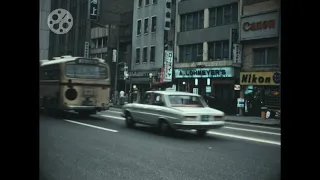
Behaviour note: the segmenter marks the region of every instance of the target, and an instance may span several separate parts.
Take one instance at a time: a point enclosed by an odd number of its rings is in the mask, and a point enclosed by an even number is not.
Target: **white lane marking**
[[[233,127],[225,126],[222,128],[237,130],[244,131],[253,132],[266,134],[277,135],[281,135],[281,133],[277,133],[264,131],[253,130],[249,129],[237,128]],[[101,114],[99,115],[107,118],[111,118],[124,121],[125,119],[126,118],[113,116],[105,115],[101,115]]]
[[[263,131],[249,129],[238,128],[225,126],[225,127],[222,128],[237,130],[243,131],[254,132],[265,134],[278,135],[280,136],[282,134],[278,133]]]
[[[77,124],[85,126],[94,128],[103,130],[113,132],[117,132],[119,131],[111,129],[105,128],[103,128],[101,127],[88,124],[78,122],[66,119],[63,119],[68,122]]]
[[[107,115],[99,114],[99,115],[107,118],[112,118],[114,119],[123,120],[124,122],[125,118],[121,117],[111,116]]]
[[[240,130],[246,131],[257,132],[268,134],[281,135],[280,133],[276,133],[264,131],[253,130],[247,129],[237,128],[225,126],[224,128],[227,127],[231,129]],[[261,126],[249,125],[238,123],[234,123],[224,122],[227,124],[231,124],[242,125],[252,127],[265,128],[269,129],[268,128],[272,129],[281,130],[281,129],[269,127]],[[112,118],[114,119],[123,120],[124,122],[125,118],[121,117],[107,115],[101,114],[98,115],[108,118]]]
[[[281,143],[276,141],[265,140],[263,139],[253,138],[242,136],[230,134],[214,132],[210,131],[208,131],[208,134],[218,135],[228,137],[240,139],[248,140],[252,141],[265,143],[270,144],[280,145],[281,147]],[[124,121],[125,119],[121,117],[110,116],[106,115],[99,115],[101,116],[109,118],[113,118],[115,119],[122,120]],[[194,132],[195,132],[195,130],[191,130]]]
[[[270,129],[277,130],[281,130],[281,128],[272,127],[257,125],[253,125],[241,123],[227,122],[226,120],[226,124],[230,124],[242,126],[254,127],[261,128]]]
[[[276,141],[265,140],[263,139],[253,138],[242,136],[235,135],[231,134],[222,133],[209,131],[210,132],[206,132],[209,134],[222,136],[234,138],[246,140],[252,141],[265,143],[270,144],[278,145],[281,146],[281,143]]]

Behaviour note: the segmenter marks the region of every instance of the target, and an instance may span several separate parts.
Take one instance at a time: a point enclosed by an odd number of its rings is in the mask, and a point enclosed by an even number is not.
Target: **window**
[[[204,101],[201,97],[188,95],[169,95],[169,100],[173,108],[174,107],[203,107],[205,106]]]
[[[216,8],[213,8],[209,10],[209,26],[211,27],[217,25],[215,24],[216,22]]]
[[[149,4],[149,0],[145,0],[145,6],[148,6]]]
[[[263,48],[253,49],[254,57],[254,66],[278,66],[278,47],[269,47],[267,48]]]
[[[136,48],[136,63],[140,63],[140,48]]]
[[[155,61],[155,46],[152,46],[150,50],[150,62],[154,63]]]
[[[153,0],[153,4],[157,4],[157,0]]]
[[[231,23],[232,22],[238,22],[238,5],[239,4],[235,3],[231,5],[232,12],[231,10],[232,14],[231,15],[232,17]]]
[[[216,25],[219,26],[223,25],[223,7],[218,7],[217,10],[217,20]]]
[[[142,7],[142,0],[138,0],[138,8]]]
[[[152,101],[152,105],[161,106],[165,106],[163,98],[164,97],[160,94],[154,94]]]
[[[77,78],[96,79],[107,79],[108,77],[107,68],[103,66],[93,65],[89,65],[71,64],[71,63],[66,65],[66,76],[70,78]]]
[[[108,43],[108,37],[106,36],[104,37],[103,38],[103,47],[107,47]]]
[[[202,11],[190,13],[181,15],[180,17],[181,19],[181,31],[188,31],[198,29],[204,28],[204,12],[202,9]]]
[[[233,3],[233,4],[226,5],[209,9],[209,25],[210,27],[217,26],[225,25],[235,23],[239,22],[238,21],[238,5],[237,3]]]
[[[142,99],[141,102],[141,104],[150,104],[151,98],[151,93],[146,93]]]
[[[59,80],[60,78],[60,69],[59,65],[55,64],[53,65],[45,66],[40,68],[40,79],[43,80]]]
[[[180,22],[181,28],[180,26],[180,31],[185,31],[186,29],[186,21],[185,23],[186,19],[186,16],[184,15],[182,15],[180,16],[181,20],[181,24]]]
[[[144,47],[143,50],[143,63],[147,63],[147,47]]]
[[[98,38],[98,42],[97,45],[98,47],[96,48],[102,48],[102,38]]]
[[[102,53],[102,59],[107,60],[107,53]]]
[[[151,21],[152,25],[151,29],[152,27],[151,32],[156,32],[156,22],[157,24],[156,20],[157,22],[157,18],[155,15],[153,18],[152,16],[152,23]]]
[[[147,34],[148,32],[148,18],[144,19],[144,33]]]
[[[202,44],[198,44],[186,45],[180,46],[180,62],[198,62],[204,60],[202,59],[203,53],[203,44],[201,43]]]
[[[91,39],[90,48],[94,49],[95,48],[96,48],[97,43],[97,39]]]
[[[137,27],[137,35],[141,35],[141,20],[138,20]]]
[[[228,60],[229,58],[229,40],[226,40],[224,41],[209,42],[208,45],[208,56],[209,60],[215,60],[213,61],[220,60]]]
[[[223,20],[224,18],[224,24],[230,24],[231,22],[231,6],[225,6],[224,9],[224,13],[223,16],[224,14]]]

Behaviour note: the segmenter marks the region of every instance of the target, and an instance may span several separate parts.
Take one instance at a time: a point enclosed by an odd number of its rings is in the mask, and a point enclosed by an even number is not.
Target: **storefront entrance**
[[[260,116],[261,112],[261,107],[266,107],[271,112],[271,116],[275,115],[277,111],[281,111],[281,97],[280,84],[281,74],[278,72],[241,72],[240,77],[240,82],[244,96],[245,102],[245,108],[244,115],[251,116]]]

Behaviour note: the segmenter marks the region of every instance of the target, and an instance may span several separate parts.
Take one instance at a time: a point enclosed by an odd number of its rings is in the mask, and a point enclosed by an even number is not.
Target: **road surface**
[[[134,129],[127,129],[118,109],[113,109],[88,118],[81,118],[74,114],[70,113],[63,119],[55,118],[40,114],[40,177],[44,180],[117,180],[125,179],[138,180],[258,180],[280,180],[280,129],[278,128],[232,123],[227,123],[224,128],[210,131],[206,138],[197,137],[193,131],[178,131],[171,137],[165,137],[157,134],[155,128],[139,125]]]

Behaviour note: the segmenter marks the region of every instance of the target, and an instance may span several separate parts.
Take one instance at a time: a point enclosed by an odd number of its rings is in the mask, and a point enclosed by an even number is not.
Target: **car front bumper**
[[[184,121],[180,123],[174,123],[173,126],[174,129],[190,130],[193,129],[204,129],[208,130],[211,129],[215,129],[222,128],[225,124],[225,122],[224,121],[220,121],[202,122],[192,122]]]

